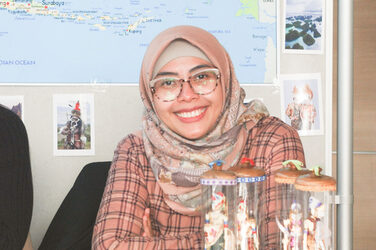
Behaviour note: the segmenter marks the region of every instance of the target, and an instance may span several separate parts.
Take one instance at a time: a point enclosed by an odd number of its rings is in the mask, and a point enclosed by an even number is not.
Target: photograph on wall
[[[296,129],[301,136],[312,135],[322,135],[324,126],[323,119],[321,81],[320,73],[316,74],[307,74],[285,75],[281,75],[280,79],[281,87],[281,113],[282,120]]]
[[[90,155],[94,155],[94,146],[95,142],[94,131],[94,96],[91,94],[62,94],[53,96],[53,113],[54,142],[54,155],[59,156],[71,156]]]
[[[323,0],[285,0],[284,23],[285,31],[283,36],[283,52],[286,53],[309,54],[319,54],[323,53],[324,39],[324,11],[325,5]]]
[[[23,120],[24,120],[24,97],[22,96],[0,96],[0,105],[1,105],[9,109],[15,113]]]

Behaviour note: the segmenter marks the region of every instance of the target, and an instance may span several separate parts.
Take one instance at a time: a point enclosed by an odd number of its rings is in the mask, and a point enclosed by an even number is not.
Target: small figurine
[[[325,242],[330,243],[331,232],[325,225],[322,221],[322,219],[325,215],[325,209],[324,204],[314,197],[312,195],[309,199],[309,203],[310,217],[304,221],[304,229],[303,246],[303,250],[324,250],[329,249],[329,246],[325,246]]]
[[[223,237],[224,244],[223,249],[230,250],[235,249],[234,244],[235,240],[234,233],[228,229],[228,218],[226,214],[226,198],[222,192],[217,192],[212,195],[212,208],[210,212],[205,215],[205,223],[204,227],[205,237],[205,249],[211,249],[209,248],[218,242]]]
[[[201,210],[204,220],[205,249],[209,250],[218,250],[222,249],[229,250],[235,250],[236,248],[235,220],[236,214],[228,211],[233,211],[236,209],[235,200],[237,179],[234,173],[230,171],[222,170],[223,162],[222,160],[217,160],[209,163],[210,169],[200,176],[200,182],[202,189],[202,199],[204,206]]]
[[[283,235],[283,241],[282,239],[283,246],[283,250],[298,250],[299,248],[299,238],[301,237],[302,233],[302,218],[301,205],[295,202],[291,205],[291,208],[289,214],[289,218],[283,220],[283,225],[280,223],[278,219],[276,219],[277,224],[280,230],[282,231]]]
[[[264,169],[256,166],[254,160],[250,158],[243,157],[239,163],[231,169],[237,175],[237,207],[236,211],[237,233],[237,249],[242,250],[254,250],[263,249],[263,239],[260,240],[258,232],[260,213],[258,209],[259,201],[262,197],[261,191],[264,190],[266,177]]]
[[[243,199],[239,203],[237,212],[238,228],[238,249],[254,250],[258,250],[259,248],[258,231],[257,232],[256,220],[252,216],[248,216],[246,209],[246,205]]]
[[[299,176],[296,180],[294,185],[297,190],[305,192],[301,197],[305,197],[304,204],[307,204],[307,215],[304,220],[304,230],[302,242],[303,242],[302,250],[328,250],[332,249],[333,242],[332,231],[334,230],[331,218],[334,213],[334,205],[329,202],[325,205],[323,201],[333,199],[334,193],[336,189],[336,183],[335,179],[329,176],[321,174],[322,169],[320,166],[316,166],[311,169],[312,170],[310,174]]]

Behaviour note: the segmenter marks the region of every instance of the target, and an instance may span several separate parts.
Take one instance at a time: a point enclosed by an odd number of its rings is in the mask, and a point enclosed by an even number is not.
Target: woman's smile
[[[205,107],[201,108],[196,108],[189,110],[182,110],[174,113],[179,117],[179,118],[181,121],[186,122],[194,122],[201,119],[205,114],[205,111],[208,109]]]

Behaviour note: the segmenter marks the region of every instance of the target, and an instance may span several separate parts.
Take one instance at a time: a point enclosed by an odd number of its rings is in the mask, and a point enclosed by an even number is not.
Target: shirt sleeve
[[[142,237],[142,219],[145,210],[148,206],[149,198],[144,174],[142,170],[142,164],[146,165],[146,157],[143,156],[144,152],[135,140],[134,135],[129,137],[120,142],[116,150],[111,168],[109,174],[94,228],[93,232],[92,249],[195,249],[200,249],[201,239],[200,233],[188,235],[175,236],[161,235],[157,233],[158,237]]]
[[[289,127],[284,133],[280,135],[280,139],[278,139],[272,147],[270,153],[267,158],[266,163],[267,163],[266,170],[267,180],[266,184],[265,203],[263,204],[265,207],[265,228],[264,235],[266,235],[266,245],[267,249],[272,249],[277,248],[276,243],[278,230],[275,219],[277,210],[276,205],[276,186],[274,176],[275,172],[281,168],[284,161],[289,160],[298,160],[305,163],[304,153],[300,138],[298,134],[295,129]]]

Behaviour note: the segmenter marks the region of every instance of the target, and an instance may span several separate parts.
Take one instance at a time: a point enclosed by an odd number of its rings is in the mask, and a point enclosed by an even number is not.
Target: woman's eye
[[[199,80],[206,79],[207,77],[207,75],[205,74],[200,74],[196,76],[196,79]]]
[[[161,84],[164,86],[171,86],[173,83],[173,81],[169,80],[165,81]]]
[[[162,81],[158,84],[160,87],[169,88],[174,87],[176,84],[175,80],[173,79],[163,79],[165,80],[160,80]]]

